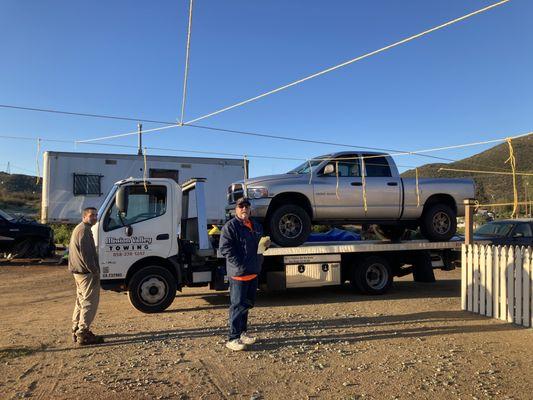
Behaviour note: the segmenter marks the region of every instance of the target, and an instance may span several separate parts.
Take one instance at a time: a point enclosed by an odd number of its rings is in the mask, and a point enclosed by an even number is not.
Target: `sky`
[[[208,126],[344,144],[408,151],[502,138],[533,131],[533,31],[531,27],[533,1],[513,0],[503,5],[423,37],[257,101],[198,122]],[[169,121],[179,121],[183,87],[189,0],[130,1],[0,0],[0,104]],[[195,0],[194,5],[185,121],[190,120],[257,95],[384,46],[494,3],[486,0],[353,0],[307,1]],[[35,174],[44,150],[110,153],[136,153],[135,149],[106,146],[101,144],[136,145],[136,136],[101,141],[99,145],[75,145],[74,141],[136,131],[136,121],[105,120],[0,108],[0,170],[5,170],[9,161],[12,172]],[[251,176],[284,172],[297,165],[298,161],[257,158],[253,155],[307,159],[347,147],[301,143],[181,127],[144,134],[144,146],[249,155]],[[456,160],[481,151],[491,146],[480,146],[431,154]],[[419,156],[396,157],[401,170],[433,161]],[[43,141],[38,154],[36,140],[7,139],[2,136],[68,140],[72,143]],[[148,154],[192,156],[186,152],[149,150]],[[143,130],[162,126],[143,122]]]

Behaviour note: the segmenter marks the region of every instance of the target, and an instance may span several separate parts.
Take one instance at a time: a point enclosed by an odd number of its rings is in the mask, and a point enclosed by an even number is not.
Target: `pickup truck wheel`
[[[421,232],[424,237],[431,241],[448,241],[456,232],[457,225],[456,214],[450,207],[444,204],[436,204],[429,207],[422,216],[420,227]]]
[[[392,225],[379,225],[375,227],[376,235],[383,237],[384,239],[388,239],[392,241],[397,241],[401,240],[406,231],[406,228],[402,226]]]
[[[366,258],[358,265],[357,265],[353,275],[352,284],[364,294],[377,295],[387,292],[390,288],[393,281],[393,277],[390,265],[386,259],[378,256],[371,256]]]
[[[12,252],[12,258],[30,258],[34,256],[35,251],[34,244],[30,238],[26,238],[21,240],[14,245]]]
[[[135,273],[128,284],[128,292],[130,303],[138,310],[145,313],[154,313],[163,311],[171,305],[176,295],[176,282],[174,276],[165,268],[158,266],[148,266]]]
[[[269,222],[269,230],[274,242],[283,247],[291,247],[300,245],[306,241],[311,231],[311,221],[309,216],[303,208],[297,205],[288,204],[280,207],[273,212]]]

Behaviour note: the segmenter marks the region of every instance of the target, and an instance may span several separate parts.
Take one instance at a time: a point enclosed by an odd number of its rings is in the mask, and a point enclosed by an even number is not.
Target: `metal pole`
[[[469,245],[473,244],[473,221],[475,201],[474,199],[464,199],[463,201],[465,208],[465,245]]]
[[[138,155],[141,156],[143,155],[142,144],[142,124],[140,123],[138,123]]]

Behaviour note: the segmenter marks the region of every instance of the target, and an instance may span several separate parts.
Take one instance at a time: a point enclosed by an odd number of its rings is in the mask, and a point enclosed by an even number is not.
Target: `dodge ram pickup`
[[[340,152],[314,158],[284,174],[257,177],[234,183],[228,187],[226,217],[233,215],[236,199],[247,196],[251,203],[253,216],[263,222],[274,242],[283,247],[298,246],[305,242],[311,231],[312,224],[342,225],[347,224],[375,224],[382,235],[393,240],[401,238],[406,229],[415,229],[419,227],[423,236],[431,241],[447,241],[456,233],[456,217],[464,215],[463,199],[473,198],[475,193],[473,181],[468,179],[439,179],[429,178],[416,180],[401,178],[391,156],[381,153]]]

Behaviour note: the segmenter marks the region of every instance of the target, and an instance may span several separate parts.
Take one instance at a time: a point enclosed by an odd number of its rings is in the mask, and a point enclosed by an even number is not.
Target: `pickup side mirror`
[[[124,187],[119,187],[115,196],[115,201],[116,207],[119,213],[126,213],[127,207],[127,199],[125,189]]]
[[[335,172],[335,168],[333,164],[328,164],[324,167],[323,174],[323,175],[327,175],[331,174]]]

